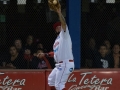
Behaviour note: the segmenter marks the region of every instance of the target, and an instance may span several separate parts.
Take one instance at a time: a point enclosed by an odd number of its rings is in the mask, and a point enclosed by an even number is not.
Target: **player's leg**
[[[51,90],[56,90],[55,87],[55,80],[57,69],[58,68],[54,68],[48,77],[48,85],[50,86]]]
[[[56,72],[56,76],[55,83],[56,90],[66,90],[65,87],[65,83],[66,83],[69,76],[72,72],[74,68],[74,63],[72,62],[69,63],[61,64],[61,69],[60,69]]]

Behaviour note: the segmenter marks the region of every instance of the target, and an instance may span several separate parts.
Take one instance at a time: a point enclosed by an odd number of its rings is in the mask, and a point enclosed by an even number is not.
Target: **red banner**
[[[50,90],[50,87],[48,86],[48,82],[47,82],[49,74],[50,74],[51,70],[46,70],[46,90]]]
[[[120,83],[120,69],[93,69],[95,70],[87,69],[82,69],[80,70],[76,70],[70,75],[66,84],[66,86],[67,90],[120,90],[119,87],[120,89],[119,81]],[[50,90],[49,85],[48,87],[47,80],[48,76],[51,71],[51,70],[18,70],[0,70],[0,90]]]
[[[120,69],[116,70],[117,69],[100,69],[102,70],[98,69],[93,70],[89,69],[90,70],[86,69],[84,70],[77,70],[72,73],[68,79],[66,86],[67,90],[120,90],[120,84],[119,86],[120,78]],[[49,71],[47,71],[46,74],[46,78],[47,78],[49,73],[51,72]],[[46,90],[50,90],[48,84],[47,86],[46,84],[47,88]],[[47,82],[46,83],[47,85]]]
[[[45,90],[45,71],[41,70],[37,71],[39,70],[0,70],[0,90]]]

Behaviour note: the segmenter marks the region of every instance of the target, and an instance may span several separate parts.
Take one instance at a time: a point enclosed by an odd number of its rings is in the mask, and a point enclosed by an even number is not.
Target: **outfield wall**
[[[70,76],[67,81],[66,86],[67,90],[119,90],[120,86],[119,84],[120,80],[120,69],[82,69],[80,70],[75,70]],[[0,70],[0,90],[50,90],[49,86],[47,84],[47,80],[48,76],[51,71],[52,70]]]

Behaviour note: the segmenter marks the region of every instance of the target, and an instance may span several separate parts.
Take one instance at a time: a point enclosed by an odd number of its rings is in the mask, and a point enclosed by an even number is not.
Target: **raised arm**
[[[57,13],[59,17],[61,24],[62,27],[65,32],[66,30],[66,23],[65,19],[62,14],[61,9],[62,8],[58,8],[57,11]]]

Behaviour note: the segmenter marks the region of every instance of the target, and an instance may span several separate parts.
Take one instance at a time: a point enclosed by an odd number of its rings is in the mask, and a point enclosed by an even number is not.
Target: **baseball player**
[[[74,63],[72,51],[72,44],[71,39],[67,25],[63,16],[61,12],[61,8],[58,8],[60,9],[56,9],[58,10],[56,11],[59,17],[60,21],[60,22],[55,23],[53,26],[57,35],[57,37],[53,46],[54,54],[54,58],[56,63],[55,66],[56,66],[52,71],[48,77],[48,83],[51,88],[51,90],[66,90],[65,87],[65,83],[66,83],[69,76],[73,71],[74,69]]]

